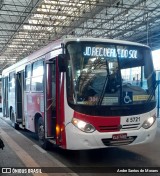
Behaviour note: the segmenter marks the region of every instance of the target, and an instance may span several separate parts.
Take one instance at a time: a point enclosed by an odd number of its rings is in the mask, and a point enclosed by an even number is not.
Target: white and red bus
[[[15,128],[22,127],[31,131],[37,133],[41,146],[47,148],[47,142],[51,141],[56,145],[62,148],[74,150],[85,149],[106,148],[104,147],[123,145],[132,145],[150,142],[155,138],[157,122],[156,117],[156,108],[155,91],[156,83],[150,48],[141,44],[126,41],[92,38],[65,38],[67,39],[58,40],[39,50],[13,65],[3,70],[2,75],[3,84],[2,88],[3,98],[3,116],[10,117],[12,123]]]
[[[1,74],[0,77],[0,114],[2,111],[2,87]]]

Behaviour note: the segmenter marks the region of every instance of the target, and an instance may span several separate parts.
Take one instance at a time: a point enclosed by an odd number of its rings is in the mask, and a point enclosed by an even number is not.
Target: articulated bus
[[[155,94],[156,82],[155,73],[152,61],[151,51],[149,47],[144,45],[132,42],[108,39],[88,38],[66,38],[51,43],[11,66],[2,71],[3,117],[9,117],[14,128],[18,129],[20,127],[36,133],[39,139],[40,144],[43,148],[47,148],[49,142],[64,149],[77,150],[102,148],[114,146],[142,144],[150,142],[155,138],[157,124],[156,113],[156,103]]]

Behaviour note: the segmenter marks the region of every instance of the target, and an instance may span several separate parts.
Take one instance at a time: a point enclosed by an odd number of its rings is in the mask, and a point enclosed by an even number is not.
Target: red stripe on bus
[[[64,123],[65,119],[64,106],[64,72],[63,74],[62,81],[60,91],[60,120],[61,124],[60,122],[61,137],[61,147],[65,149],[66,149],[66,136]]]
[[[74,112],[74,117],[78,119],[82,120],[93,125],[95,127],[97,131],[102,132],[112,132],[119,131],[120,129],[120,116],[94,116],[82,114],[83,113]]]
[[[58,57],[56,60],[56,76],[57,74],[56,79],[56,113],[57,111],[56,116],[56,144],[65,149],[66,149],[66,135],[64,125],[65,118],[64,107],[64,74],[61,73],[59,72],[58,65]],[[61,78],[61,74],[62,74],[62,80]]]
[[[59,98],[60,92],[59,94],[60,90],[60,83],[59,78],[60,80],[59,76],[60,78],[59,74],[58,65],[58,58],[56,58],[56,144],[59,145],[60,145],[59,137],[60,131],[60,110],[59,112],[60,106],[60,102],[59,102],[60,100],[60,96]]]

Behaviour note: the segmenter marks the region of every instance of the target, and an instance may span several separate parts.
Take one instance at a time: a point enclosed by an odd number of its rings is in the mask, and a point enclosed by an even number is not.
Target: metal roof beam
[[[33,0],[29,3],[31,4],[25,9],[25,11],[21,13],[25,14],[23,13],[28,12],[28,15],[25,16],[27,17],[22,18],[21,15],[18,21],[20,22],[20,23],[18,27],[16,27],[16,31],[14,33],[10,38],[6,44],[6,46],[1,50],[0,54],[4,52],[3,51],[7,48],[7,46],[10,41],[11,40],[12,40],[17,31],[18,31],[24,22],[27,18],[29,14],[30,13],[34,10],[33,9],[43,0]],[[32,8],[30,8],[30,6],[31,5]]]

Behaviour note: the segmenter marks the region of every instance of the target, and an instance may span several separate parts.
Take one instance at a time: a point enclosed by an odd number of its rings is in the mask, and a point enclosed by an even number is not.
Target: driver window
[[[82,95],[84,93],[85,89],[88,89],[91,84],[93,89],[97,89],[98,87],[98,85],[94,85],[95,82],[99,81],[101,76],[105,76],[105,78],[107,74],[107,70],[106,61],[102,58],[89,58],[87,63],[81,72],[79,79],[78,85],[79,91]],[[103,85],[104,83],[105,79],[104,81],[103,79]],[[99,85],[100,87],[100,84]]]

